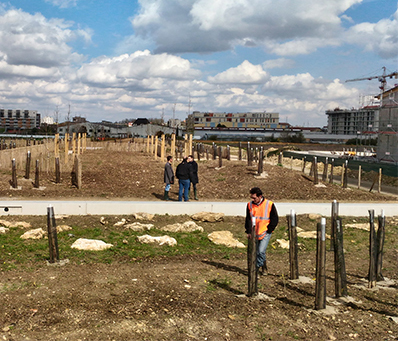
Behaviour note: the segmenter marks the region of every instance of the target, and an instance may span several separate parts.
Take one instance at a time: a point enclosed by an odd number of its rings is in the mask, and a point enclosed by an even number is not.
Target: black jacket
[[[189,162],[192,168],[192,176],[191,181],[193,184],[197,184],[199,182],[198,177],[198,165],[196,161]]]
[[[279,219],[278,215],[277,210],[274,204],[272,204],[270,215],[270,220],[269,224],[267,228],[267,233],[272,233],[275,229],[278,223]],[[247,204],[246,215],[245,226],[245,230],[247,234],[251,234],[252,229],[252,225],[250,211],[248,206]],[[262,200],[266,200],[265,198]]]
[[[177,167],[176,172],[176,177],[180,180],[191,180],[193,176],[192,169],[191,165],[187,162],[186,161],[182,161]]]

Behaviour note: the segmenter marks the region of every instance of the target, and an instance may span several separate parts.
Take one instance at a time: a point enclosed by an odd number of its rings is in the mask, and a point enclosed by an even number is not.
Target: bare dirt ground
[[[53,199],[84,198],[114,200],[121,198],[125,200],[158,200],[163,198],[164,185],[163,178],[164,162],[149,157],[143,153],[119,151],[94,150],[85,152],[82,159],[83,170],[81,191],[71,186],[71,178],[70,173],[61,173],[61,184],[55,184],[55,172],[43,172],[40,176],[40,185],[46,189],[41,190],[33,189],[32,180],[23,179],[24,172],[18,176],[18,185],[22,189],[16,190],[10,188],[11,173],[9,171],[0,173],[0,197],[7,198],[38,198]],[[317,187],[310,181],[302,176],[300,171],[292,171],[288,167],[271,166],[268,162],[264,164],[264,177],[257,177],[257,166],[248,167],[244,161],[229,161],[223,160],[223,167],[219,168],[218,160],[200,160],[199,165],[199,180],[198,191],[200,200],[207,201],[246,201],[248,197],[248,190],[252,187],[257,186],[261,188],[267,197],[275,201],[330,201],[334,200],[345,201],[386,201],[397,200],[397,198],[372,192],[354,189],[343,189],[340,185],[325,183],[323,187]],[[172,188],[170,195],[171,200],[177,200],[178,192],[177,182]],[[178,163],[175,159],[174,170]]]
[[[247,276],[246,251],[203,253],[199,254],[129,258],[115,253],[111,264],[80,260],[71,262],[63,266],[47,266],[44,261],[32,261],[20,266],[16,258],[14,269],[0,271],[0,339],[7,340],[251,340],[398,340],[398,279],[397,220],[389,220],[386,229],[390,230],[383,261],[383,275],[395,281],[390,288],[367,289],[365,278],[369,267],[367,237],[363,231],[361,243],[347,232],[345,242],[348,292],[353,301],[347,304],[327,303],[336,309],[335,315],[314,311],[315,283],[294,283],[289,280],[289,258],[287,251],[279,249],[275,244],[276,238],[286,238],[286,223],[282,218],[268,251],[269,274],[259,279],[259,290],[263,299],[247,298]],[[140,153],[115,152],[109,153],[99,150],[85,153],[83,160],[83,187],[80,191],[70,186],[70,175],[63,172],[61,184],[53,184],[54,174],[42,175],[41,184],[45,190],[32,190],[29,180],[20,179],[21,191],[10,190],[8,183],[10,176],[7,172],[0,175],[0,196],[4,198],[65,199],[86,198],[104,200],[126,199],[137,200],[160,200],[163,194],[163,162],[153,160]],[[248,188],[259,185],[264,191],[266,196],[275,201],[309,200],[314,201],[391,201],[397,198],[328,184],[319,188],[298,173],[285,168],[265,164],[264,169],[268,176],[257,180],[255,167],[247,167],[244,163],[224,161],[224,167],[218,169],[218,161],[200,161],[199,166],[199,200],[221,200],[248,201]],[[230,229],[239,240],[245,241],[242,217],[226,217],[223,223],[201,223],[206,234],[216,230]],[[300,275],[315,279],[315,253],[313,248],[301,247],[299,258]],[[68,217],[61,223],[106,229],[115,227],[101,227],[98,217]],[[333,252],[327,252],[327,295],[334,296],[334,277]],[[187,218],[155,216],[155,224],[183,220]],[[303,217],[298,224],[305,229],[314,229],[315,222]],[[45,218],[30,217],[34,227],[45,227]],[[177,200],[177,184],[171,191],[171,200]],[[23,216],[13,220],[26,220]],[[115,221],[122,217],[109,217]]]

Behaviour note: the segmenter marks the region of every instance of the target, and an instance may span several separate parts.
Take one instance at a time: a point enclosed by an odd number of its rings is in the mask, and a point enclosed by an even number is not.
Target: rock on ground
[[[143,212],[136,212],[138,213],[133,213],[134,218],[138,220],[151,220],[149,221],[153,220],[154,216],[154,214],[151,214]]]
[[[130,229],[137,232],[146,231],[151,229],[155,226],[152,224],[143,224],[139,222],[133,222],[135,223],[125,225],[124,227],[127,229]]]
[[[216,222],[223,221],[225,215],[224,214],[224,213],[204,212],[198,212],[200,213],[193,214],[191,217],[193,220],[205,222]]]
[[[202,232],[204,231],[203,227],[197,225],[195,222],[191,221],[187,221],[182,224],[178,223],[173,224],[164,226],[165,227],[160,228],[160,230],[170,232],[191,232],[198,231]]]
[[[46,232],[41,228],[36,229],[30,230],[24,233],[20,238],[23,239],[41,239],[46,236]]]
[[[30,228],[32,227],[30,223],[26,222],[11,222],[4,220],[0,220],[0,225],[2,225],[6,227],[15,227]]]
[[[173,238],[167,235],[158,237],[153,237],[149,235],[144,235],[142,236],[138,236],[137,238],[140,243],[150,244],[151,243],[156,243],[160,245],[166,245],[173,246],[177,245],[177,241]]]
[[[72,227],[68,225],[60,225],[56,227],[57,229],[58,234],[60,232],[62,232],[72,230]]]
[[[367,230],[365,231],[370,231],[370,224],[368,223],[355,223],[351,224],[345,224],[345,227],[353,228],[358,229]]]
[[[123,218],[122,220],[115,223],[114,226],[116,227],[120,227],[125,225],[126,223],[126,219]]]
[[[279,239],[277,239],[276,242],[279,246],[280,247],[284,249],[289,249],[289,240]]]
[[[210,233],[208,236],[209,240],[216,244],[217,245],[224,245],[230,247],[245,248],[245,245],[237,240],[233,238],[233,236],[232,232],[228,231],[217,231]]]
[[[304,232],[300,232],[296,235],[299,237],[307,239],[317,239],[317,231],[302,231]],[[326,234],[326,239],[330,239],[330,235]]]
[[[73,248],[81,250],[87,250],[98,251],[107,249],[113,246],[112,244],[105,243],[104,241],[100,240],[95,240],[82,238],[78,238],[71,246],[71,248]]]
[[[4,234],[8,232],[9,232],[9,228],[8,228],[1,226],[0,227],[0,234]]]

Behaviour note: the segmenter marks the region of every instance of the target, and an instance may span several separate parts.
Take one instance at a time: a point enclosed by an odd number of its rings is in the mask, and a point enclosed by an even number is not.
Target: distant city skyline
[[[359,107],[362,96],[378,95],[380,84],[377,79],[346,83],[345,80],[382,75],[384,65],[388,72],[396,71],[398,63],[398,19],[397,2],[390,0],[281,0],[277,2],[254,0],[223,1],[219,0],[113,0],[10,0],[0,1],[0,109],[38,110],[43,117],[52,117],[57,109],[60,122],[64,121],[71,105],[71,116],[81,116],[90,121],[119,121],[141,117],[169,119],[173,117],[184,120],[189,111],[240,112],[279,112],[280,120],[295,125],[325,126],[327,122],[325,111],[337,107],[344,108]],[[398,79],[388,79],[388,86],[398,83]]]

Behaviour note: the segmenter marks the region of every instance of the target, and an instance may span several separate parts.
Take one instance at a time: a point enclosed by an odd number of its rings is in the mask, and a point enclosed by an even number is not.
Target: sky
[[[184,120],[191,111],[214,112],[279,112],[281,122],[304,126],[323,126],[327,124],[326,109],[357,107],[369,103],[369,98],[379,93],[379,79],[346,82],[346,80],[382,75],[385,66],[387,74],[397,71],[398,59],[398,20],[397,1],[387,0],[79,0],[0,0],[0,108],[38,110],[43,117],[54,117],[61,123],[69,117],[81,116],[92,122],[105,120],[113,122],[142,117],[169,119],[173,117]],[[398,79],[388,79],[388,88],[398,83]]]

